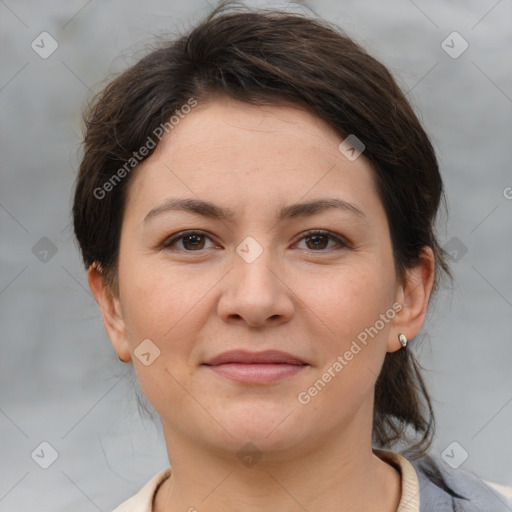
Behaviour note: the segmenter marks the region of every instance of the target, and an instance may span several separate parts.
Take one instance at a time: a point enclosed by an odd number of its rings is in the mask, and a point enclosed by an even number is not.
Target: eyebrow
[[[236,214],[232,210],[219,206],[207,201],[196,199],[170,199],[150,211],[144,219],[144,223],[158,216],[171,211],[183,211],[209,218],[223,221],[232,222]],[[330,209],[338,209],[352,213],[359,217],[365,218],[364,214],[358,207],[353,204],[337,198],[322,198],[307,202],[291,204],[281,208],[277,216],[278,221],[290,218],[306,217],[314,215]]]

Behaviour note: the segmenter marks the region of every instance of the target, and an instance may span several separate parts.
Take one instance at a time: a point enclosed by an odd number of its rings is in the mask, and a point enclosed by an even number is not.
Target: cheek
[[[126,259],[124,266],[120,264],[119,272],[121,281],[126,285],[121,290],[123,301],[123,311],[129,332],[130,342],[134,344],[140,337],[157,339],[164,344],[187,325],[188,317],[193,317],[201,299],[209,288],[213,287],[214,281],[210,284],[206,273],[200,276],[185,269],[173,269],[165,268],[157,262],[150,265],[143,265],[144,256],[137,261]]]
[[[395,313],[392,307],[394,296],[394,279],[389,278],[390,273],[376,267],[358,267],[354,266],[327,279],[315,282],[313,286],[306,289],[308,305],[315,315],[309,315],[316,323],[321,333],[316,338],[320,364],[315,376],[321,380],[316,387],[322,389],[322,400],[331,401],[339,401],[341,396],[344,404],[361,402],[361,397],[371,392],[385,356],[388,333]]]
[[[142,257],[129,262],[126,258],[124,266],[120,264],[119,271],[120,281],[124,286],[121,291],[123,312],[125,319],[129,344],[133,355],[132,359],[141,388],[149,401],[157,411],[163,411],[171,403],[174,410],[187,398],[183,388],[180,384],[190,387],[190,380],[197,364],[197,351],[208,332],[204,331],[204,324],[211,313],[212,303],[208,299],[207,292],[215,287],[220,278],[215,272],[202,272],[199,276],[197,271],[183,268],[182,270],[163,268],[156,263],[145,265]],[[158,356],[148,367],[137,356],[141,342],[148,339],[156,345]]]
[[[394,279],[389,271],[379,266],[361,265],[349,265],[321,279],[315,278],[298,286],[302,286],[302,292],[298,291],[297,295],[302,294],[303,300],[308,303],[312,311],[318,315],[320,323],[324,324],[328,333],[327,337],[332,345],[333,338],[346,341],[356,337],[364,329],[374,325],[381,315],[386,313],[392,306],[395,292]]]
[[[199,302],[204,292],[196,286],[194,280],[187,279],[181,272],[167,273],[154,267],[150,270],[135,266],[126,267],[122,304],[134,368],[141,388],[148,401],[161,415],[170,410],[183,410],[190,407],[190,398],[185,389],[190,388],[189,381],[192,374],[194,361],[191,353],[198,338],[200,324],[197,320],[204,312],[204,306]],[[151,364],[145,364],[144,357],[139,357],[141,342],[148,339],[154,344],[149,346]],[[120,279],[122,271],[120,267]]]

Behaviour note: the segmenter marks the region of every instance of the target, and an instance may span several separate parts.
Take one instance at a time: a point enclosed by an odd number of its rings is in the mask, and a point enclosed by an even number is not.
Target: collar
[[[397,512],[420,512],[419,505],[419,484],[415,469],[407,459],[398,453],[374,449],[373,452],[382,460],[394,466],[401,473],[401,497]],[[171,476],[171,468],[168,467],[157,474],[147,482],[145,486],[135,495],[115,509],[113,512],[153,512],[153,500],[160,485]]]
[[[420,512],[420,490],[418,477],[414,467],[405,457],[397,453],[383,450],[373,449],[374,454],[381,459],[395,467],[401,473],[401,498],[396,512]]]

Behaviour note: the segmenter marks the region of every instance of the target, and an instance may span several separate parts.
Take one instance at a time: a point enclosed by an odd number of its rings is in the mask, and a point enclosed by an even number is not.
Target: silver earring
[[[408,342],[407,337],[402,333],[400,333],[398,337],[400,343],[403,349],[404,348],[405,348]]]

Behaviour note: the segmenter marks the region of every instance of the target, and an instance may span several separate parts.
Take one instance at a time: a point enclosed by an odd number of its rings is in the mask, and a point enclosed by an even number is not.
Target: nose
[[[249,262],[236,254],[234,258],[234,267],[223,281],[222,294],[218,303],[218,314],[227,323],[239,323],[244,322],[249,326],[255,328],[269,326],[276,326],[289,321],[292,317],[294,309],[293,292],[286,280],[285,272],[270,249],[265,248],[256,260]]]

